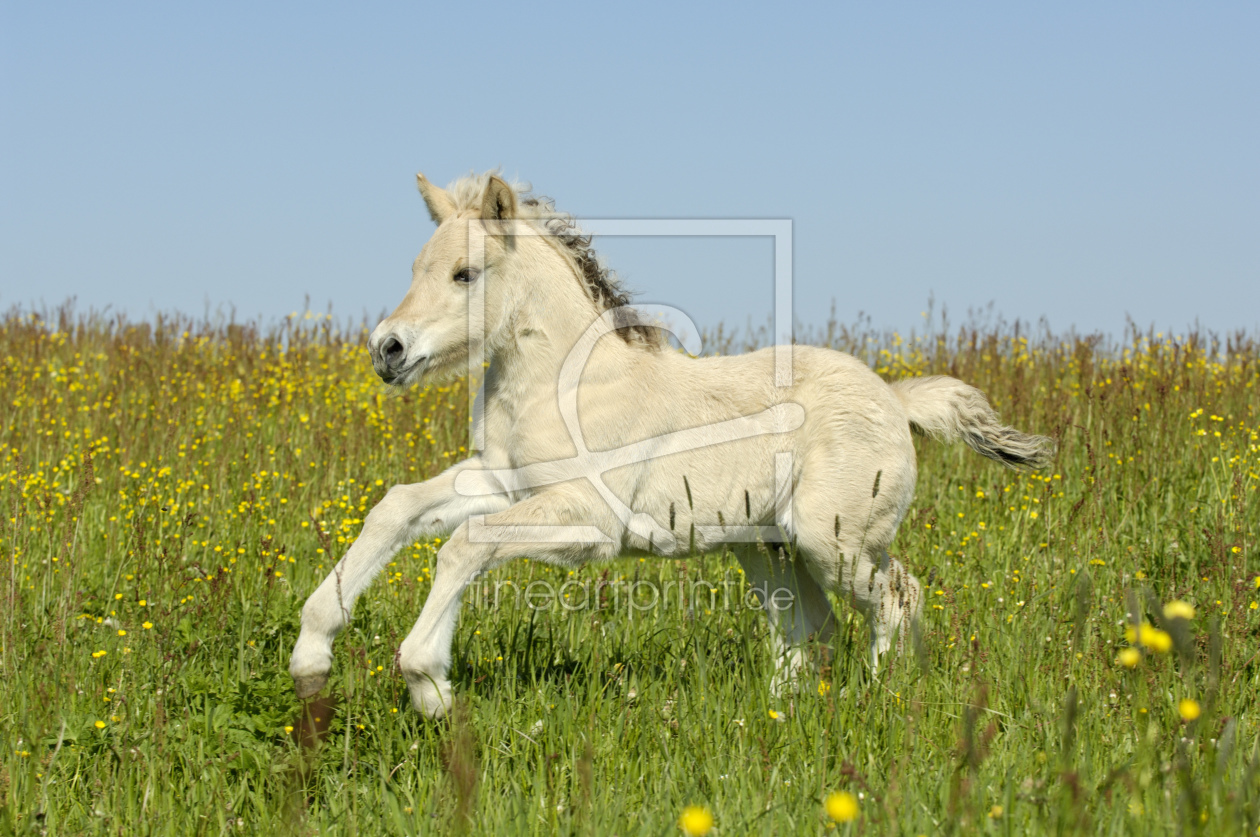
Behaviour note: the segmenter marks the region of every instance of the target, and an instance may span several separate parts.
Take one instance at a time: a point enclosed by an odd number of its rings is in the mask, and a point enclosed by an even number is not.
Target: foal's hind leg
[[[880,655],[889,650],[900,635],[903,648],[913,620],[917,619],[921,608],[921,585],[887,549],[910,502],[914,483],[913,449],[908,450],[899,467],[892,457],[883,469],[872,469],[871,481],[835,481],[832,475],[871,467],[867,465],[839,462],[829,467],[815,467],[800,483],[795,497],[794,516],[798,549],[817,578],[838,597],[851,603],[865,618],[871,631],[870,656],[872,668],[877,668]]]
[[[833,610],[822,588],[809,572],[800,556],[789,558],[783,550],[771,545],[740,548],[736,553],[752,590],[775,628],[776,674],[771,683],[771,692],[777,696],[791,690],[808,661],[807,644],[811,641],[826,642],[834,631],[835,620]]]
[[[891,649],[895,639],[899,650],[903,652],[912,624],[921,617],[922,595],[920,583],[898,559],[880,549],[873,554],[848,563],[841,569],[847,574],[843,581],[844,594],[865,617],[871,632],[870,657],[872,668],[877,670],[880,656]]]

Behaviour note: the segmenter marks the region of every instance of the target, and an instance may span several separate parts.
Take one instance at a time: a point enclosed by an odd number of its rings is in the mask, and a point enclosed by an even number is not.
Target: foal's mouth
[[[423,373],[423,368],[429,359],[428,357],[421,357],[410,364],[396,371],[390,370],[382,371],[378,370],[378,374],[385,384],[395,386],[405,386],[413,376],[418,377]]]

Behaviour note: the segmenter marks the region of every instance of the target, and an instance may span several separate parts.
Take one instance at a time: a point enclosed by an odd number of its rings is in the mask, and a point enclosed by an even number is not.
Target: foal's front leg
[[[556,492],[530,497],[501,512],[487,516],[475,534],[475,541],[470,538],[470,522],[457,528],[439,552],[433,586],[414,627],[400,647],[400,664],[411,693],[414,708],[433,719],[443,716],[451,707],[452,697],[448,674],[451,663],[451,646],[463,592],[476,577],[510,558],[524,557],[572,567],[596,558],[615,556],[618,551],[612,540],[599,534],[615,527],[610,514],[571,511],[599,504],[597,496],[581,500]],[[560,521],[584,520],[601,527],[539,528],[556,526]]]
[[[503,496],[464,497],[454,491],[454,478],[459,471],[480,465],[479,460],[474,458],[454,466],[425,483],[394,486],[367,516],[361,533],[339,563],[307,601],[302,612],[302,628],[291,658],[290,671],[299,698],[315,695],[326,684],[332,663],[332,646],[335,636],[349,620],[353,604],[385,564],[397,551],[418,538],[448,533],[471,515],[492,512],[506,507],[509,501]]]

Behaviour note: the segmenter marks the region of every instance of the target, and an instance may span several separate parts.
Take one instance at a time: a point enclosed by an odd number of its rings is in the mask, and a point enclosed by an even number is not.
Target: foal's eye
[[[473,268],[463,268],[453,276],[454,281],[464,283],[471,283],[478,277],[479,271]]]

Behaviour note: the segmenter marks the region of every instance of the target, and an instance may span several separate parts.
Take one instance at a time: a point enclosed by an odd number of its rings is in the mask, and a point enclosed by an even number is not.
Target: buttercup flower
[[[1172,647],[1172,638],[1168,633],[1144,622],[1140,627],[1136,628],[1130,626],[1125,629],[1125,638],[1131,644],[1139,644],[1159,653],[1167,653]]]
[[[1166,604],[1163,610],[1164,616],[1169,619],[1177,619],[1192,620],[1195,615],[1195,610],[1193,606],[1181,600],[1175,600]]]
[[[827,814],[834,822],[849,822],[857,818],[859,811],[857,799],[850,792],[838,791],[828,795],[824,803]]]
[[[1170,651],[1172,647],[1172,637],[1165,631],[1147,626],[1144,637],[1140,638],[1143,644],[1155,651],[1161,653],[1166,653]]]
[[[680,816],[678,824],[683,833],[691,837],[700,837],[707,834],[712,830],[714,822],[711,814],[705,807],[692,805],[685,808]]]

